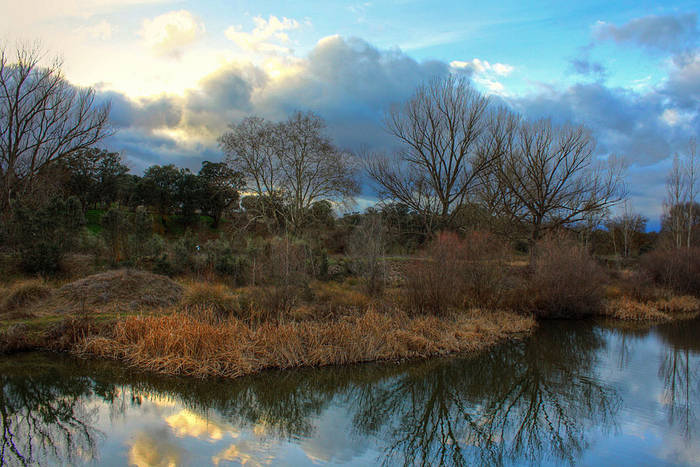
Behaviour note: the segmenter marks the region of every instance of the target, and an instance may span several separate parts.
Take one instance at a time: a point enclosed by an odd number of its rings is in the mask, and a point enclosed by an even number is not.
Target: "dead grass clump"
[[[694,313],[700,311],[700,300],[692,296],[685,295],[681,296],[676,296],[674,295],[667,298],[662,298],[657,301],[657,307],[662,311],[668,313]]]
[[[605,316],[626,321],[664,321],[670,319],[667,315],[661,312],[652,304],[636,300],[629,297],[621,297],[610,300],[606,303],[602,313]]]
[[[29,327],[25,324],[15,324],[0,332],[0,354],[16,352],[31,349],[33,346],[29,334]]]
[[[646,301],[642,301],[626,296],[610,300],[606,304],[603,315],[614,318],[629,321],[667,321],[679,318],[690,318],[700,313],[700,300],[691,296],[672,296],[655,300]]]
[[[403,314],[385,314],[369,310],[361,314],[344,317],[331,323],[314,321],[276,323],[270,322],[255,327],[233,318],[217,325],[198,320],[187,314],[129,316],[115,324],[111,337],[88,337],[73,349],[80,353],[120,359],[138,368],[162,373],[178,375],[236,377],[256,372],[268,368],[288,368],[302,366],[318,366],[380,360],[393,360],[444,355],[451,353],[477,350],[503,339],[531,330],[535,322],[530,318],[503,312],[483,313],[470,311],[454,317],[439,318],[432,316],[409,317]]]
[[[46,283],[40,280],[26,280],[14,284],[4,293],[4,297],[0,303],[0,312],[8,312],[15,311],[52,296],[53,290]],[[27,312],[31,310],[23,310]]]
[[[331,314],[335,314],[350,311],[358,311],[366,308],[371,302],[371,298],[356,286],[354,286],[347,281],[342,283],[334,282],[324,282],[316,281],[311,283],[310,287],[314,297],[314,301],[325,311]]]
[[[68,351],[73,349],[81,343],[87,340],[103,333],[104,328],[88,317],[80,316],[69,316],[50,326],[44,333],[42,347],[56,351]]]
[[[226,319],[231,316],[242,318],[243,311],[237,295],[233,294],[224,284],[214,284],[198,282],[187,285],[181,302],[182,308],[200,319],[219,321]]]
[[[176,304],[180,299],[184,290],[181,286],[167,277],[143,271],[128,269],[121,269],[93,275],[70,283],[60,288],[57,293],[58,297],[78,306],[102,306],[117,302],[128,304],[131,308],[150,307],[163,307]]]

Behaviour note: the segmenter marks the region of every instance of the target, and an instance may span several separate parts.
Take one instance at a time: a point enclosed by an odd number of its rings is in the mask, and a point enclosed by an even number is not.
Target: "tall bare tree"
[[[490,161],[483,149],[482,138],[487,121],[488,100],[477,91],[464,79],[452,76],[434,80],[428,84],[420,86],[408,101],[391,109],[385,117],[385,127],[400,143],[400,150],[391,156],[368,153],[364,158],[367,171],[379,188],[380,197],[389,201],[404,204],[422,216],[428,230],[449,226],[459,207],[465,203],[479,178],[479,174],[486,170]]]
[[[683,243],[683,235],[685,227],[683,218],[685,213],[682,207],[687,198],[687,186],[685,177],[683,171],[681,157],[675,153],[673,160],[672,167],[667,178],[666,185],[666,198],[664,202],[664,209],[668,227],[672,236],[674,246],[679,249]]]
[[[687,200],[687,210],[686,219],[687,237],[686,248],[691,248],[692,232],[695,222],[694,218],[696,214],[695,209],[698,171],[697,152],[697,144],[695,138],[691,138],[688,144],[688,152],[686,156],[685,167]]]
[[[55,60],[45,67],[39,65],[44,55],[39,47],[19,46],[12,62],[7,47],[0,47],[0,207],[5,213],[14,200],[22,197],[36,187],[39,174],[52,163],[80,150],[88,149],[109,134],[108,121],[110,107],[108,103],[100,104],[96,102],[94,90],[90,88],[80,89],[73,86],[66,81],[61,70],[61,61]]]
[[[241,172],[250,180],[250,184],[256,195],[262,199],[271,198],[282,202],[283,209],[275,209],[274,215],[282,215],[288,226],[295,230],[301,228],[311,207],[315,202],[325,200],[336,204],[350,202],[359,189],[356,179],[356,165],[351,155],[338,149],[324,133],[325,125],[322,119],[313,113],[296,112],[285,121],[274,124],[257,117],[251,117],[234,126],[220,138],[220,144],[226,155],[226,161],[233,169]]]
[[[545,231],[579,223],[592,213],[601,211],[625,199],[622,163],[614,158],[605,164],[596,161],[593,155],[595,140],[584,127],[571,125],[555,126],[548,120],[527,121],[504,110],[492,120],[490,127],[489,148],[496,160],[493,166],[493,179],[499,187],[494,191],[500,200],[501,210],[509,215],[512,220],[523,225],[528,231],[532,247]]]

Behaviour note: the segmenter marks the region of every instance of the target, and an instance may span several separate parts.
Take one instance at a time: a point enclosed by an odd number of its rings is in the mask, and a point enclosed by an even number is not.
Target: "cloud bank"
[[[497,99],[530,117],[550,117],[557,121],[570,121],[587,125],[598,139],[597,153],[602,157],[612,154],[623,156],[630,166],[628,179],[635,208],[650,216],[654,226],[660,212],[668,161],[674,152],[682,151],[690,136],[697,135],[700,124],[700,53],[697,45],[697,17],[690,15],[640,17],[619,26],[605,23],[594,27],[593,39],[665,54],[662,63],[667,77],[653,87],[613,87],[605,83],[606,66],[591,59],[592,44],[569,63],[575,73],[599,78],[592,82],[577,83],[563,87],[537,82],[537,91],[524,95],[509,95],[498,80],[506,76],[518,76],[519,69],[503,63],[492,63],[482,59],[458,60],[448,63],[436,60],[418,61],[398,49],[380,49],[359,38],[335,36],[324,37],[303,58],[292,55],[287,32],[299,27],[299,22],[286,18],[255,19],[255,29],[248,33],[234,27],[225,32],[237,48],[260,51],[277,56],[281,64],[278,69],[268,63],[254,63],[248,60],[228,61],[204,77],[197,86],[179,95],[163,95],[133,100],[118,92],[105,92],[100,96],[113,102],[112,120],[119,131],[107,144],[113,149],[124,151],[135,172],[151,164],[173,163],[197,170],[202,160],[219,160],[222,156],[215,141],[231,124],[250,114],[281,120],[294,110],[312,110],[328,122],[328,131],[338,145],[351,150],[365,147],[389,149],[396,144],[382,128],[382,117],[391,104],[407,99],[421,82],[452,73],[464,74]],[[200,29],[195,19],[172,14],[148,25],[160,33],[152,33],[154,47],[172,52],[196,38]]]

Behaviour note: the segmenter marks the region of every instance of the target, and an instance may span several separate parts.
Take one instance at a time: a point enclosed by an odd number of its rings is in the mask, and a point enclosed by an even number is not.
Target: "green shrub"
[[[66,200],[55,198],[42,206],[36,207],[18,205],[13,209],[12,229],[10,234],[11,242],[20,254],[22,268],[28,273],[52,274],[60,271],[60,262],[63,256],[77,245],[78,234],[85,223],[80,202],[76,197],[71,197]]]

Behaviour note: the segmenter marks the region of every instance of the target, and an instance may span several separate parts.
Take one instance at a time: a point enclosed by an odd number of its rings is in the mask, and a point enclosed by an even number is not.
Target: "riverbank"
[[[4,288],[0,305],[0,352],[7,353],[37,349],[69,352],[77,355],[119,360],[132,367],[163,374],[203,377],[212,376],[233,378],[273,368],[315,367],[374,361],[394,361],[435,357],[483,350],[503,341],[522,338],[538,325],[532,314],[477,309],[433,315],[407,313],[401,306],[400,289],[386,291],[382,300],[372,299],[350,283],[311,283],[306,301],[287,305],[283,313],[278,307],[284,296],[277,296],[276,311],[261,306],[261,296],[268,300],[272,292],[282,295],[284,291],[250,288],[232,288],[220,283],[186,280],[174,281],[166,277],[134,270],[118,270],[99,274],[64,284],[50,284],[35,280],[15,283]],[[697,317],[700,302],[692,297],[667,297],[644,302],[623,296],[611,296],[599,315],[619,320],[666,321]]]
[[[334,365],[373,361],[393,361],[440,356],[481,350],[496,343],[526,335],[537,325],[531,316],[499,311],[472,310],[440,316],[409,315],[395,307],[390,308],[347,286],[317,283],[310,290],[319,305],[302,304],[292,307],[284,316],[253,311],[256,307],[247,302],[261,291],[253,289],[231,289],[222,284],[185,281],[178,283],[164,277],[138,271],[120,270],[96,275],[66,284],[53,286],[35,281],[25,281],[6,288],[2,306],[3,320],[0,339],[0,351],[7,353],[35,349],[65,351],[79,355],[120,360],[133,367],[158,373],[197,376],[239,377],[266,369]]]

